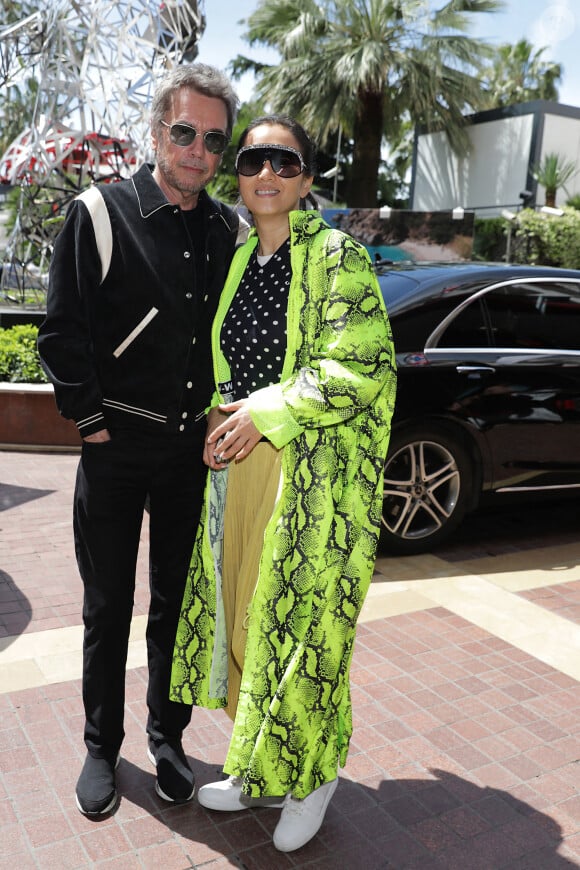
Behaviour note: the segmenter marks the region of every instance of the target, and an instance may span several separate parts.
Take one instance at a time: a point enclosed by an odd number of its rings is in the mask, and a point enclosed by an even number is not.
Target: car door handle
[[[458,373],[474,374],[481,373],[479,374],[487,373],[492,374],[495,372],[495,368],[490,366],[464,365],[459,365],[455,367]]]

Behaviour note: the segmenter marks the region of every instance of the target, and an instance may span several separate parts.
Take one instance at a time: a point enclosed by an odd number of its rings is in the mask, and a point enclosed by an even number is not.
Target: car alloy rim
[[[453,456],[443,445],[430,441],[415,441],[405,445],[386,461],[382,523],[391,534],[400,538],[410,540],[428,537],[436,533],[450,518],[458,502],[461,484],[459,469]]]

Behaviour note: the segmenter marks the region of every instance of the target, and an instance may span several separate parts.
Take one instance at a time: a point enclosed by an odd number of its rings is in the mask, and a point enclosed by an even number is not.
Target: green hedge
[[[518,213],[514,221],[511,248],[511,261],[518,263],[552,266],[574,269],[580,269],[580,211],[570,207],[565,207],[561,216],[536,212],[532,209],[524,209]]]
[[[36,344],[38,331],[38,327],[31,324],[23,324],[7,328],[0,328],[0,381],[16,383],[44,383],[48,380],[41,366]]]
[[[490,218],[476,218],[474,225],[474,236],[472,258],[475,260],[480,260],[494,262],[500,262],[505,259],[506,247],[506,240],[505,219],[498,217]]]
[[[547,214],[527,208],[517,212],[511,226],[510,261],[514,263],[580,269],[580,211],[568,205],[562,209],[563,215]],[[502,217],[476,219],[475,224],[473,251],[473,259],[489,261],[505,261],[506,257],[507,238],[510,225],[508,221]]]

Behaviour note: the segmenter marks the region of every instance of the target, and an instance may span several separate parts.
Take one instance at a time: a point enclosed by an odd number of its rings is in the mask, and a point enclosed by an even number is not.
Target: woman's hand
[[[220,412],[218,407],[214,407],[209,412],[207,416],[207,424],[206,437],[204,443],[203,460],[206,465],[215,470],[224,467],[214,461],[215,446],[208,444],[208,439],[218,425],[226,419],[226,416]]]
[[[219,412],[221,422],[213,425],[209,433],[210,419],[208,414],[208,435],[204,452],[204,462],[208,456],[207,464],[214,470],[220,469],[232,459],[240,460],[246,457],[261,439],[261,434],[254,424],[246,407],[247,400],[243,399],[226,405],[219,405],[217,409],[211,409]]]

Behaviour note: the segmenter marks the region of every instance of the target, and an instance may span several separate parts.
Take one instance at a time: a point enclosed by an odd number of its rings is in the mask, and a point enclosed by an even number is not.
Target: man
[[[210,198],[204,189],[216,174],[234,124],[238,100],[228,80],[213,67],[199,64],[177,68],[162,81],[152,100],[151,125],[156,167],[142,166],[131,179],[87,190],[71,204],[52,256],[46,318],[39,332],[39,351],[62,415],[75,421],[83,440],[74,496],[74,529],[77,560],[84,587],[84,640],[83,693],[87,755],[75,792],[79,811],[92,817],[112,811],[117,803],[115,771],[123,738],[125,671],[141,525],[147,499],[150,513],[150,605],[147,629],[148,667],[148,755],[157,767],[156,791],[165,801],[186,802],[194,796],[194,776],[182,749],[181,736],[191,717],[191,707],[169,701],[169,682],[174,639],[205,479],[202,455],[206,424],[204,412],[213,390],[209,329],[240,229],[238,218],[229,207]]]

